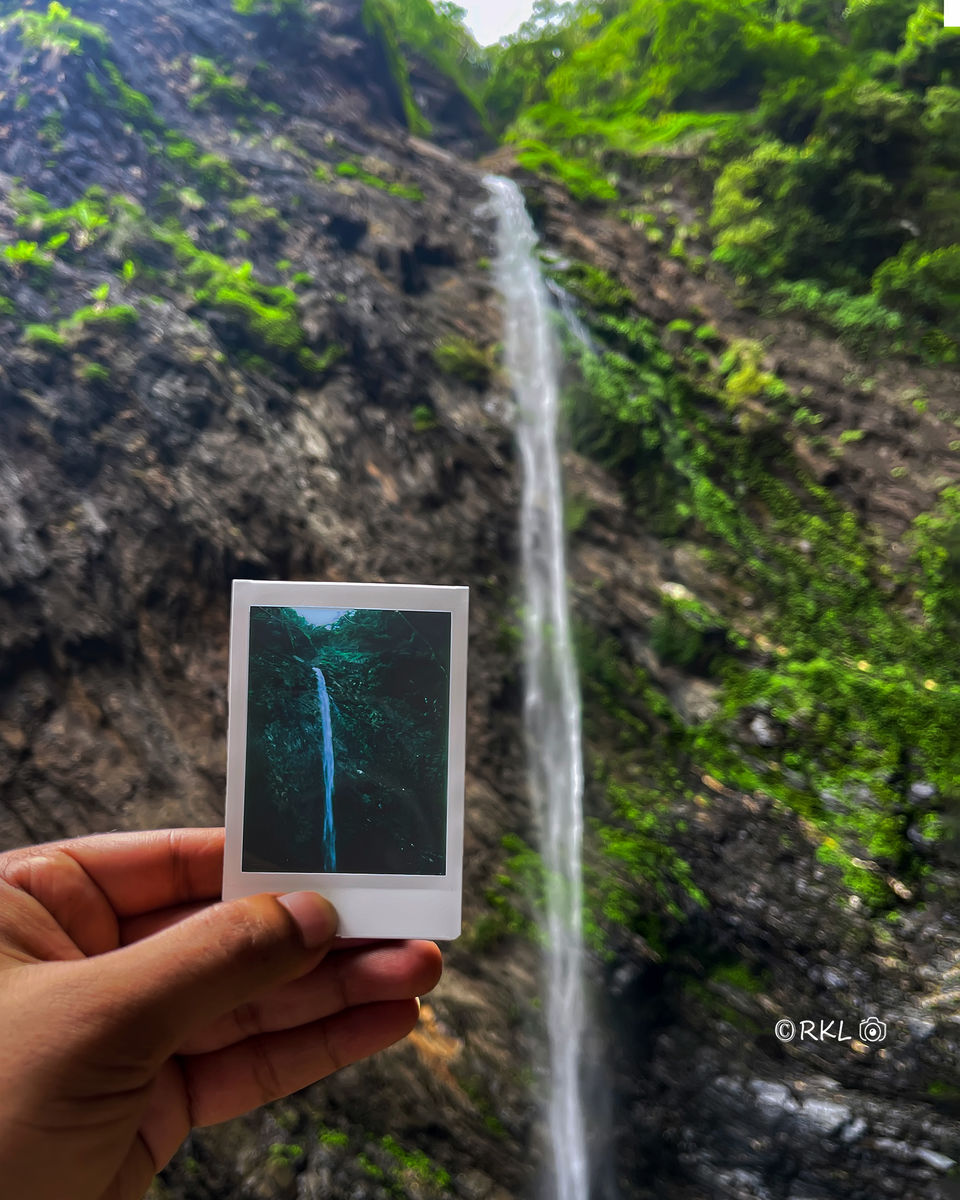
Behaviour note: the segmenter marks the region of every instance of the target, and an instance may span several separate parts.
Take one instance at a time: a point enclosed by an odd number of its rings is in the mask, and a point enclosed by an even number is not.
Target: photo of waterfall
[[[449,612],[253,606],[250,617],[249,684],[244,796],[243,868],[249,871],[418,875],[443,875],[446,869],[447,783],[451,617]]]

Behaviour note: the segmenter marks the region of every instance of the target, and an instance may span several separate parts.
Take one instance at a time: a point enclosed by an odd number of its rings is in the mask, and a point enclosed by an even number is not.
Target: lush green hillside
[[[484,69],[483,99],[491,124],[516,147],[523,165],[558,177],[576,197],[624,207],[643,181],[667,169],[687,175],[704,194],[716,261],[727,265],[743,284],[760,285],[782,311],[805,311],[827,321],[863,350],[890,343],[931,360],[953,362],[960,356],[960,209],[956,202],[955,173],[960,165],[960,34],[943,29],[942,7],[905,0],[622,0],[538,5],[539,17],[479,61],[451,6],[402,5],[383,0],[379,8],[396,10],[399,40],[413,52],[429,51],[438,65],[475,94],[478,71]]]

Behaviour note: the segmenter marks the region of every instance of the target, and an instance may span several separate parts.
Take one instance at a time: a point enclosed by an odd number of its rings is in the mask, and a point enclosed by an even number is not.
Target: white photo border
[[[261,892],[319,891],[335,905],[340,916],[339,937],[455,939],[461,931],[466,715],[467,652],[469,589],[465,587],[395,584],[235,580],[232,597],[223,899],[227,900]],[[446,846],[445,875],[429,876],[251,871],[242,869],[250,626],[251,608],[268,607],[363,609],[447,612],[451,614]]]

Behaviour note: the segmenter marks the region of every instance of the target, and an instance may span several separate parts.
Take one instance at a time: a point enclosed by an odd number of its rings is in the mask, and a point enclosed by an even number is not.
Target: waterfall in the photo
[[[497,281],[505,311],[505,355],[518,403],[517,430],[523,470],[521,533],[525,594],[526,724],[532,793],[537,812],[546,881],[546,1014],[552,1074],[548,1111],[558,1200],[586,1200],[589,1180],[582,1098],[581,1055],[585,1025],[582,924],[582,789],[581,703],[570,628],[564,546],[563,496],[557,438],[559,363],[550,323],[550,302],[535,253],[537,238],[519,189],[511,180],[486,177],[498,221]]]
[[[325,678],[319,667],[312,668],[317,678],[318,698],[321,715],[325,805],[323,827],[324,871],[336,871],[336,838],[332,806],[334,774],[334,756],[332,736],[330,702]]]

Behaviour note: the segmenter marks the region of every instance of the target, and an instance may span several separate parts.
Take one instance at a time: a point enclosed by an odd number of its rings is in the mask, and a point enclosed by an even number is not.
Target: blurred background
[[[241,1121],[195,1134],[155,1185],[151,1200],[299,1200],[397,1197],[856,1200],[960,1195],[960,944],[957,829],[960,692],[960,31],[944,28],[943,7],[915,0],[612,0],[464,9],[426,0],[77,0],[73,5],[0,2],[0,845],[114,829],[217,823],[223,818],[229,590],[234,577],[456,584],[472,588],[464,928],[416,1031],[399,1047]],[[523,701],[535,624],[559,653],[567,630],[581,700],[551,691],[553,714],[576,723],[585,784],[575,789],[583,869],[559,888],[543,854],[544,810],[528,760]],[[566,563],[557,539],[552,618],[535,617],[529,525],[561,482]],[[557,940],[547,909],[583,890],[565,914],[586,1020],[559,1024],[547,980]],[[562,1077],[578,1099],[577,1147],[558,1141],[550,1119]],[[511,226],[482,181],[487,172],[513,179],[526,205]],[[517,450],[522,425],[540,433],[560,472],[541,473]],[[528,357],[546,327],[557,344],[556,362]],[[525,262],[536,278],[524,298],[508,291]],[[572,1077],[556,1066],[563,1043],[574,1046]],[[528,218],[540,245],[524,251]]]

